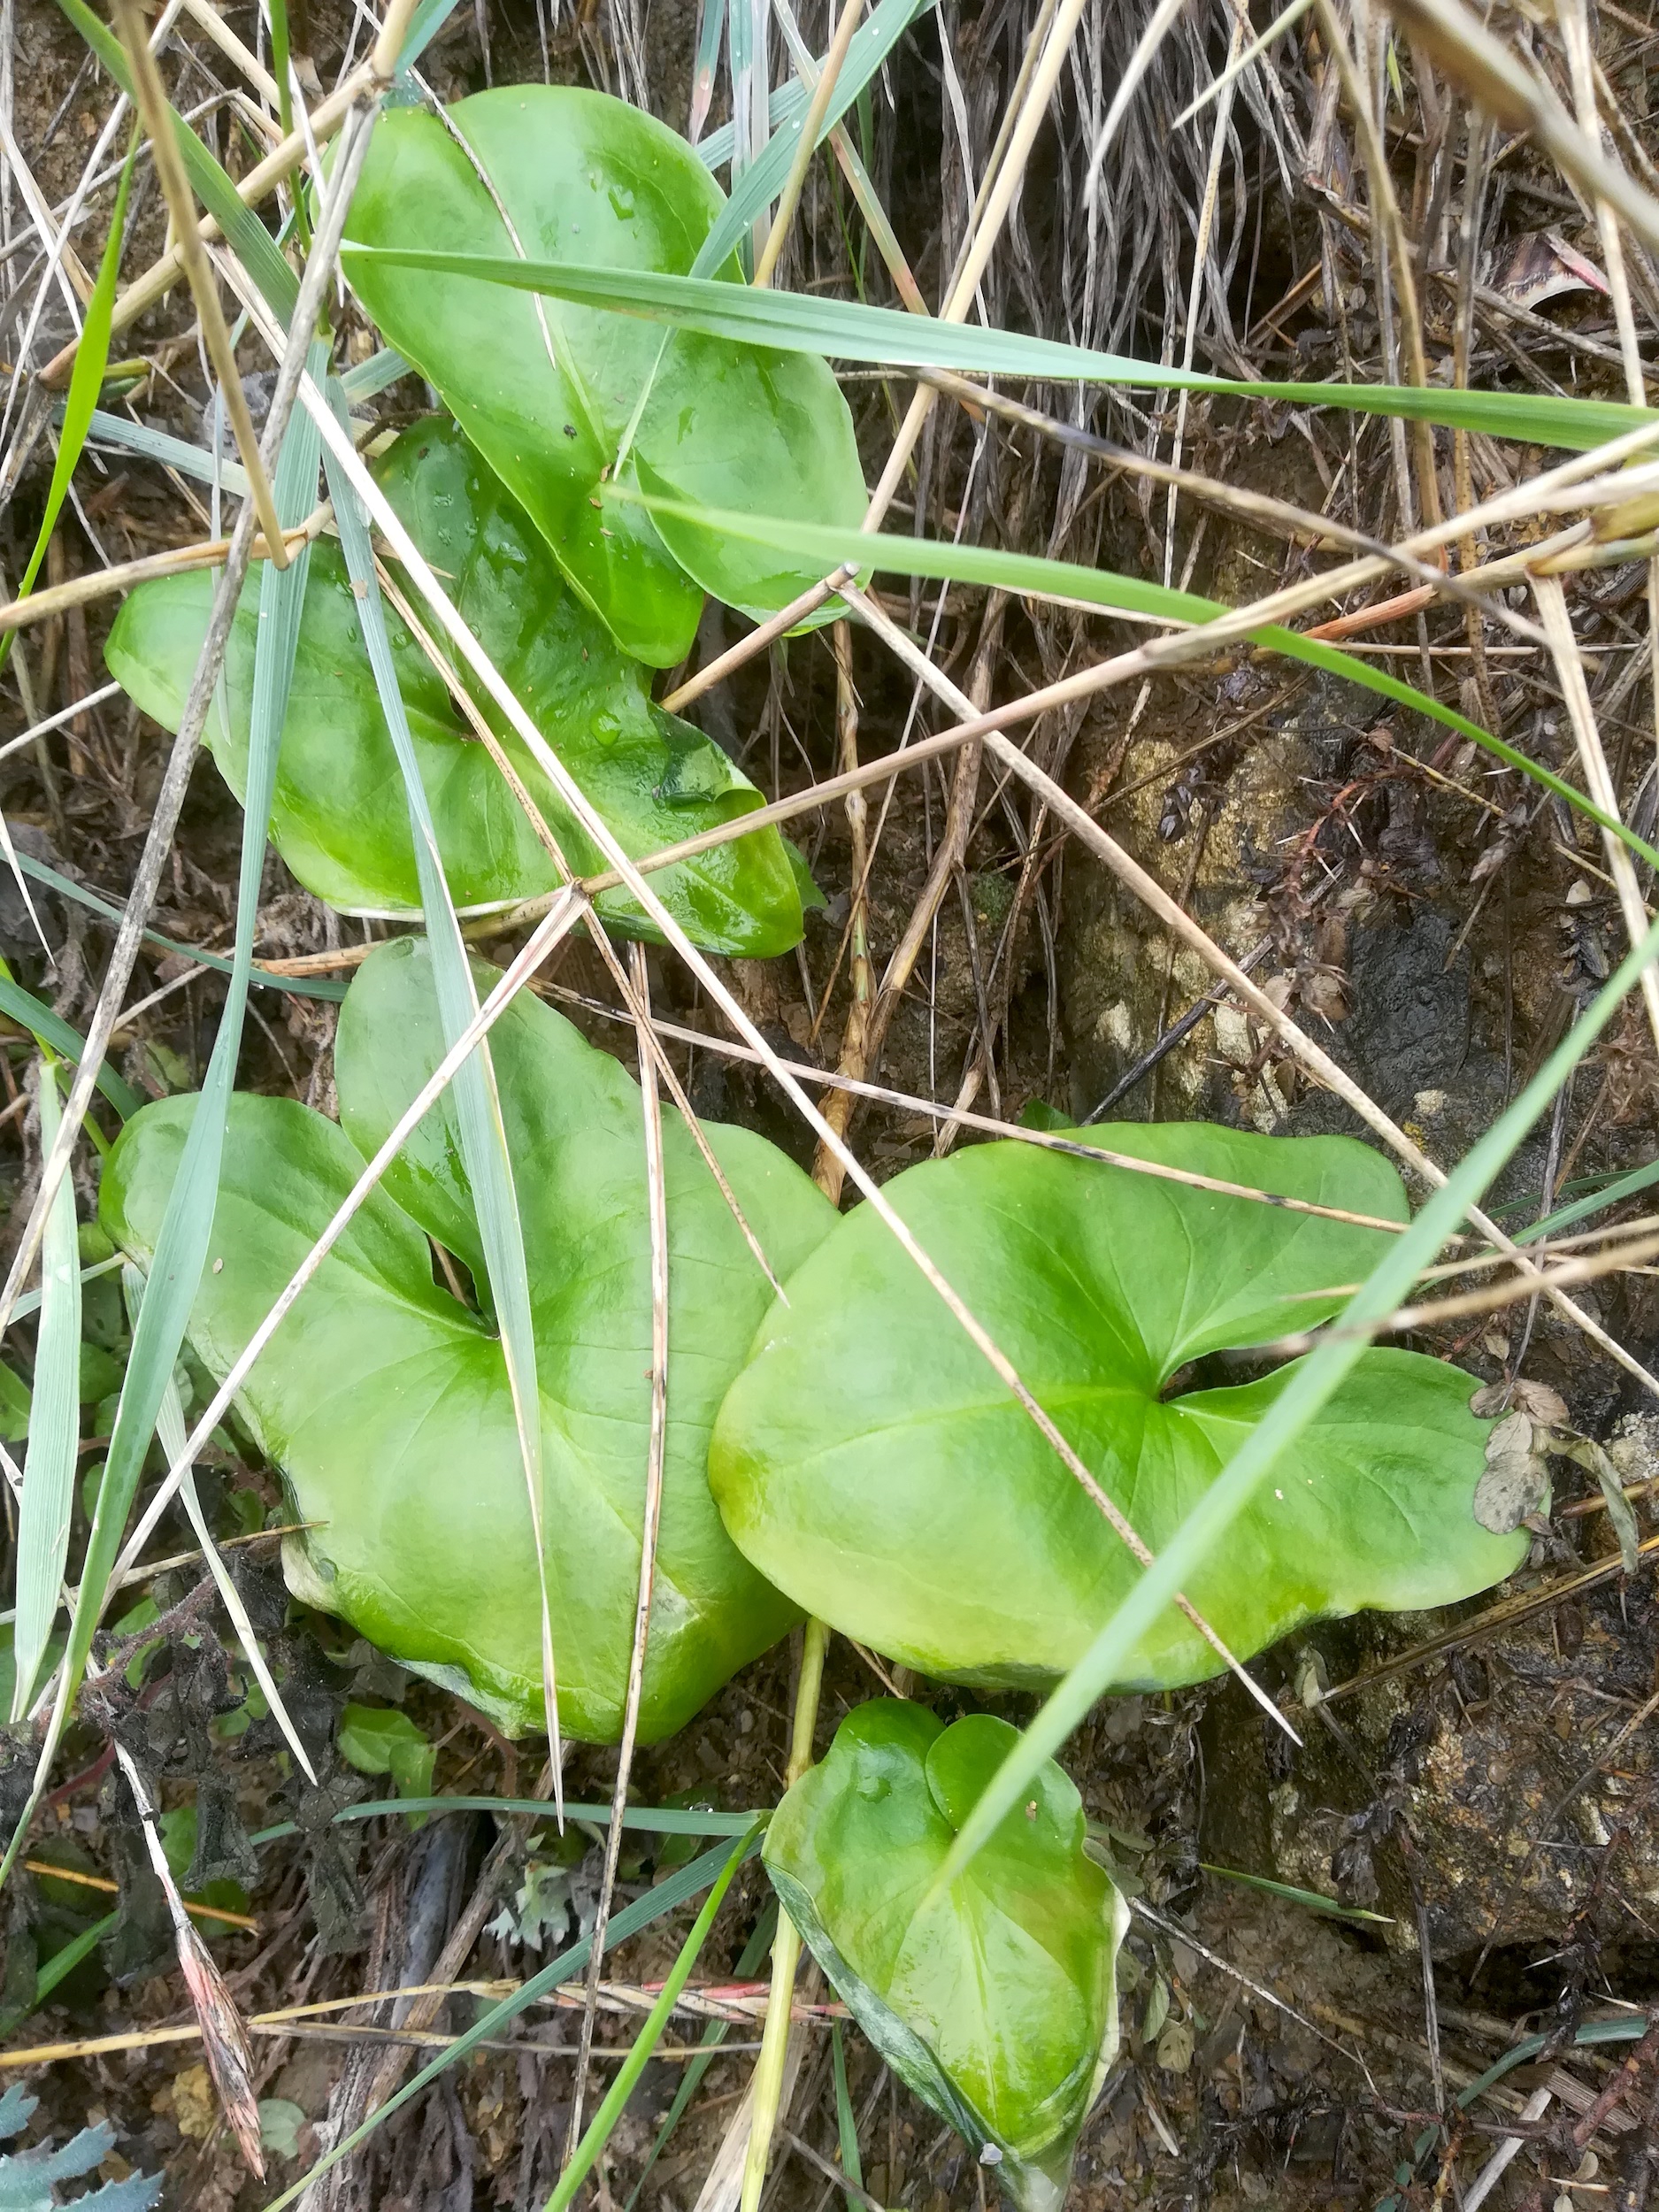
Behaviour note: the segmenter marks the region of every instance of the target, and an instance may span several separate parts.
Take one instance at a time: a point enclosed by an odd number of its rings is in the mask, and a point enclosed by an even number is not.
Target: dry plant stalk
[[[166,97],[137,0],[111,0],[132,73],[135,97],[150,143],[152,159],[170,211],[183,268],[191,288],[206,348],[217,378],[270,559],[280,569],[288,567],[289,556],[219,300],[213,271],[198,229],[194,199],[173,128]]]
[[[867,813],[862,788],[849,791],[845,803],[850,839],[852,893],[849,920],[850,999],[841,1045],[840,1069],[844,1075],[861,1076],[866,1071],[869,1055],[867,1031],[872,1005],[872,973],[868,947],[868,907],[866,887],[870,862]],[[842,619],[833,626],[831,640],[836,671],[836,715],[839,757],[844,770],[857,766],[858,706],[852,679],[849,626]],[[821,1139],[813,1162],[812,1177],[833,1203],[840,1204],[845,1174],[828,1143]],[[853,1108],[853,1094],[840,1090],[825,1104],[825,1118],[837,1139],[845,1139]]]

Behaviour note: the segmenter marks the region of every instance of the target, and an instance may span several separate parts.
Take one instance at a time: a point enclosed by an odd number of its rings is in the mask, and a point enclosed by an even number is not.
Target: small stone
[[[1595,896],[1592,887],[1583,877],[1575,878],[1565,895],[1565,903],[1570,907],[1576,908],[1589,904]]]

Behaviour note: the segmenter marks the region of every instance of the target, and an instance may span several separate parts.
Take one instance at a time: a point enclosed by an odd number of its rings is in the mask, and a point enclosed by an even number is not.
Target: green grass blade
[[[726,0],[703,0],[695,49],[687,136],[695,147],[712,100],[717,70],[726,21]]]
[[[397,73],[401,75],[411,67],[430,42],[439,35],[459,4],[459,0],[420,0],[411,23],[410,29],[397,62]]]
[[[349,2154],[382,2122],[419,2093],[449,2067],[468,2056],[480,2043],[494,2037],[520,2014],[586,1967],[593,1948],[591,1934],[582,1938],[547,1964],[518,1989],[483,2013],[457,2041],[415,2075],[268,2207],[265,2212],[283,2212],[311,2188],[319,2177]],[[649,1893],[612,1917],[606,1931],[606,1953],[718,1880],[730,1861],[730,1847],[724,1844],[672,1873]],[[749,1843],[745,1855],[752,1854],[756,1844]]]
[[[557,1717],[546,1578],[540,1402],[531,1298],[513,1173],[488,1040],[480,1039],[453,1082],[464,1163],[473,1200],[514,1406],[520,1452],[535,1534],[542,1617],[548,1725],[557,1742]],[[478,999],[467,953],[444,874],[438,841],[395,667],[365,514],[350,484],[329,458],[327,480],[383,716],[403,776],[445,1047],[453,1047],[478,1013]],[[342,428],[350,435],[347,398],[337,382],[331,382],[329,396]]]
[[[339,380],[350,404],[356,406],[377,396],[410,372],[410,364],[394,349],[383,347],[367,360],[344,372]]]
[[[524,1816],[546,1818],[557,1809],[545,1799],[515,1799],[482,1795],[433,1795],[359,1801],[337,1811],[332,1817],[336,1824],[386,1816],[484,1811],[499,1817]],[[678,1835],[730,1837],[744,1834],[755,1822],[770,1817],[770,1808],[737,1811],[672,1808],[656,1809],[629,1805],[623,1815],[623,1827],[643,1832]],[[564,1810],[565,1819],[608,1828],[613,1815],[610,1804],[566,1801]],[[284,1821],[257,1832],[250,1839],[256,1847],[300,1832],[296,1824]]]
[[[1325,1895],[1254,1874],[1200,1861],[1201,1869],[1218,1878],[1250,1887],[1319,1915],[1357,1924],[1394,1924],[1392,1917],[1363,1909],[1347,1907]]]
[[[131,451],[206,483],[218,482],[224,493],[239,498],[247,496],[247,479],[239,464],[227,458],[217,458],[204,448],[146,426],[98,410],[90,418],[89,440],[96,447],[114,447]]]
[[[820,562],[826,573],[847,559],[887,572],[974,584],[1014,594],[1060,599],[1201,626],[1237,612],[1219,602],[1114,572],[1010,551],[895,534],[867,534],[813,524],[696,507],[648,495],[631,486],[612,484],[606,495]],[[1625,845],[1635,856],[1659,870],[1659,850],[1560,777],[1458,711],[1340,648],[1281,625],[1265,623],[1244,634],[1256,645],[1350,682],[1453,730],[1553,794]]]
[[[15,1682],[10,1718],[13,1726],[26,1719],[35,1701],[62,1588],[73,1509],[79,1436],[79,1372],[81,1300],[73,1179],[65,1174],[50,1209],[42,1250],[42,1293],[30,1418],[18,1524],[14,1632]],[[54,1059],[42,1054],[39,1093],[42,1148],[48,1156],[58,1137],[61,1117]]]
[[[854,36],[843,70],[856,75],[860,93],[886,62],[904,31],[933,4],[933,0],[882,0]],[[792,156],[800,125],[810,104],[810,94],[797,78],[771,94],[768,122],[774,137],[785,140]],[[715,171],[731,163],[735,135],[729,121],[702,140],[695,150],[707,167]],[[780,166],[780,181],[788,167],[787,158]]]
[[[135,130],[121,171],[111,226],[86,314],[65,403],[58,449],[41,524],[15,597],[21,601],[31,595],[88,436],[108,361],[113,310],[131,180],[139,144]],[[4,667],[15,631],[0,634],[0,668]]]
[[[232,178],[171,104],[167,111],[194,191],[204,208],[216,219],[226,239],[281,322],[288,322],[297,298],[298,283],[264,224],[241,199]],[[133,90],[129,65],[119,42],[82,0],[57,0],[59,7],[119,87],[131,98]]]
[[[957,1877],[1018,1802],[1045,1761],[1055,1755],[1176,1594],[1191,1585],[1194,1576],[1270,1475],[1279,1456],[1313,1420],[1369,1347],[1363,1325],[1382,1320],[1409,1295],[1417,1279],[1514,1153],[1659,953],[1659,925],[1655,921],[1525,1088],[1426,1202],[1408,1232],[1391,1246],[1327,1334],[1296,1368],[1291,1380],[1096,1637],[1087,1652],[1050,1694],[964,1822],[937,1881],[941,1890]]]
[[[0,960],[0,1012],[32,1033],[38,1041],[78,1067],[86,1052],[86,1040],[48,1005],[13,980],[4,960]],[[105,1061],[97,1077],[98,1087],[124,1120],[137,1112],[143,1102],[123,1078]],[[22,1310],[14,1307],[14,1318]]]
[[[72,1622],[59,1714],[65,1717],[81,1678],[114,1562],[181,1345],[211,1235],[226,1125],[240,1050],[282,723],[286,716],[311,552],[309,544],[297,551],[286,570],[263,565],[234,943],[229,987],[205,1078],[173,1186],[137,1318]],[[320,440],[310,416],[297,412],[283,442],[273,491],[284,524],[296,520],[314,504]],[[311,373],[326,374],[327,348],[319,341],[311,348]]]
[[[723,229],[731,209],[749,201],[757,162],[703,250],[693,275],[593,268],[578,264],[445,253],[419,249],[349,247],[344,259],[374,257],[389,265],[472,277],[589,306],[628,312],[741,343],[902,367],[1260,398],[1424,421],[1526,442],[1583,450],[1659,420],[1654,411],[1620,403],[1528,393],[1349,384],[1233,380],[996,328],[952,324],[866,303],[733,285],[710,278],[731,245]]]
[[[88,1926],[38,1968],[33,2009],[38,2009],[49,2001],[53,1992],[114,1930],[121,1915],[115,1910]]]
[[[1553,1234],[1650,1187],[1659,1180],[1659,1161],[1655,1161],[1553,1212],[1517,1235],[1515,1241],[1523,1246]]]
[[[809,95],[798,82],[791,90],[800,96],[769,109],[772,136],[733,184],[733,192],[695,260],[696,278],[709,277],[724,264],[764,209],[779,196],[790,169],[809,107]],[[900,37],[934,0],[880,0],[851,42],[820,127],[820,142],[888,59]],[[744,12],[743,0],[736,0],[731,10],[733,26]],[[714,157],[705,147],[704,158],[713,165]],[[726,285],[719,288],[735,291],[742,288]]]
[[[655,2004],[545,2206],[544,2212],[565,2212],[604,2147],[661,2036],[703,1946],[738,1869],[759,1839],[760,1826],[755,1826],[735,1845],[669,1971]]]
[[[83,1286],[109,1273],[123,1264],[123,1256],[117,1254],[108,1258],[81,1269],[80,1279]],[[12,1321],[15,1322],[27,1317],[38,1310],[42,1301],[42,1292],[36,1290],[21,1294],[16,1301],[12,1310]],[[7,1614],[0,1617],[8,1619],[12,1617]]]
[[[844,2039],[841,2023],[838,2020],[832,2022],[832,2064],[841,2167],[854,2188],[862,2192],[864,2180],[856,2117],[851,2102],[847,2074]],[[850,2189],[846,2193],[847,2212],[859,2212],[859,2200]]]
[[[111,922],[120,922],[122,908],[84,886],[77,883],[25,852],[19,852],[19,862],[23,873]],[[335,979],[271,976],[256,967],[250,972],[249,981],[257,987],[290,995],[337,1002],[343,1000],[348,986]],[[227,977],[234,972],[234,962],[152,929],[144,930],[145,941],[186,957]]]
[[[730,2024],[723,2021],[710,2022],[701,2038],[700,2055],[685,2065],[673,2099],[623,2209],[633,2212],[650,2173],[667,2146],[707,2072],[730,2033]],[[775,1898],[767,1902],[737,1962],[736,1977],[741,1980],[755,1973],[768,1957],[776,1929],[779,1908]]]

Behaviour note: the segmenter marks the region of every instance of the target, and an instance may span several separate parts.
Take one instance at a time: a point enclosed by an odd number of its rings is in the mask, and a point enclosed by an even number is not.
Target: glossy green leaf
[[[710,1478],[733,1538],[759,1570],[819,1618],[929,1675],[987,1684],[1033,1685],[1071,1668],[1138,1578],[1130,1553],[875,1215],[860,1209],[787,1283],[716,1424]],[[1007,1141],[909,1170],[886,1194],[1151,1550],[1157,1553],[1305,1363],[1291,1363],[1250,1382],[1194,1389],[1187,1363],[1317,1325],[1342,1305],[1333,1290],[1369,1272],[1388,1234]],[[1187,1594],[1234,1652],[1246,1658],[1308,1618],[1371,1607],[1417,1609],[1448,1603],[1501,1579],[1521,1558],[1525,1539],[1494,1537],[1472,1515],[1488,1426],[1468,1411],[1473,1382],[1456,1369],[1405,1350],[1369,1349]],[[1383,1157],[1347,1138],[1277,1139],[1197,1124],[1114,1127],[1117,1149],[1251,1187],[1403,1223],[1405,1193]],[[1167,1686],[1209,1677],[1220,1663],[1185,1618],[1167,1609],[1120,1664],[1110,1686]]]
[[[1077,1788],[1050,1763],[964,1877],[941,1888],[937,1881],[963,1820],[1014,1742],[1017,1732],[1002,1719],[974,1714],[947,1728],[922,1706],[880,1699],[856,1709],[841,1724],[826,1758],[789,1790],[768,1827],[763,1857],[787,1912],[881,2056],[919,2097],[956,2128],[1024,2212],[1053,2212],[1064,2198],[1076,2139],[1118,2044],[1115,1959],[1127,1920],[1126,1905],[1100,1865],[1084,1851],[1086,1824]]]
[[[483,1256],[450,1097],[445,1096],[316,1274],[250,1378],[240,1405],[260,1445],[286,1475],[296,1518],[317,1524],[286,1555],[292,1587],[518,1731],[542,1724],[539,1583],[504,1360],[492,1327],[434,1281],[429,1234],[482,1278]],[[541,1409],[546,1565],[564,1732],[587,1740],[614,1740],[621,1724],[638,1575],[650,1402],[649,1256],[640,1094],[629,1074],[534,998],[519,996],[494,1027],[492,1044],[528,1261]],[[769,1288],[688,1133],[664,1118],[671,1273],[669,1425],[662,1526],[641,1725],[642,1741],[669,1733],[795,1617],[726,1540],[706,1486],[707,1437],[713,1415],[770,1298]],[[189,1325],[194,1350],[214,1376],[224,1375],[379,1144],[443,1054],[428,952],[413,938],[382,948],[360,970],[343,1008],[334,1055],[343,1130],[294,1102],[239,1096],[231,1114],[211,1252]],[[833,1222],[829,1204],[784,1156],[750,1133],[707,1125],[708,1136],[775,1271],[792,1271]],[[102,1211],[111,1235],[142,1256],[154,1234],[193,1101],[151,1105],[131,1124],[105,1174]]]
[[[1408,1231],[1381,1252],[1366,1279],[1341,1308],[1342,1328],[1325,1336],[1263,1419],[1245,1436],[1217,1480],[1205,1492],[1064,1679],[1048,1694],[993,1780],[953,1852],[953,1876],[972,1862],[1045,1759],[1058,1749],[1119,1672],[1146,1632],[1250,1510],[1266,1484],[1308,1435],[1366,1356],[1367,1333],[1409,1295],[1419,1272],[1461,1225],[1659,956],[1659,924],[1654,922],[1529,1083],[1427,1199]]]
[[[351,253],[352,245],[579,260],[604,266],[739,279],[728,250],[719,267],[702,267],[699,257],[725,200],[695,151],[663,124],[618,100],[578,88],[521,85],[474,95],[441,118],[423,109],[397,109],[380,119],[353,204],[343,265],[386,339],[426,376],[548,541],[568,578],[629,652],[654,665],[672,666],[690,649],[704,588],[752,614],[774,611],[816,579],[791,557],[674,522],[663,533],[644,510],[602,510],[598,487],[621,465],[669,497],[708,506],[751,506],[856,526],[866,500],[849,413],[826,364],[810,354],[772,351],[525,296],[468,277],[431,277]]]
[[[651,703],[644,674],[570,591],[522,511],[454,427],[434,419],[413,426],[378,461],[375,472],[423,553],[447,579],[462,614],[630,855],[641,856],[756,809],[763,799],[713,741]],[[272,813],[272,838],[297,878],[321,898],[344,910],[419,913],[420,889],[405,792],[363,638],[363,614],[338,545],[315,546]],[[536,895],[556,887],[559,876],[512,793],[422,647],[388,608],[393,658],[452,899],[462,909]],[[772,829],[661,872],[657,891],[695,942],[725,954],[762,956],[789,949],[801,937],[801,899],[787,847]],[[105,649],[110,668],[149,714],[175,728],[207,625],[213,582],[193,573],[142,585],[126,600]],[[245,792],[258,600],[257,580],[248,585],[227,654],[225,694],[210,716],[207,738],[233,790]],[[495,708],[480,706],[573,868],[597,870],[604,862]],[[645,925],[626,893],[611,892],[597,902],[606,918],[627,928]]]

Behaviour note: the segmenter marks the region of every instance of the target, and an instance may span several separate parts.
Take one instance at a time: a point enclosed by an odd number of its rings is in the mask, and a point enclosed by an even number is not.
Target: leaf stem
[[[752,2114],[740,2212],[757,2212],[780,2103],[795,1978],[801,1947],[800,1937],[786,1910],[780,1910],[772,1951],[772,1972],[762,2045],[755,2072]],[[806,1623],[786,1783],[792,1787],[813,1763],[812,1750],[829,1632],[824,1622],[813,1618]]]

